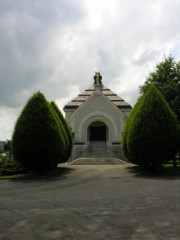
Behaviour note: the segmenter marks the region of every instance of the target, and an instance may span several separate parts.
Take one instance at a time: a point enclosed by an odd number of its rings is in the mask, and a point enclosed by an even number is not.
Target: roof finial
[[[101,79],[102,81],[102,75],[101,77],[100,72],[95,72],[94,81],[95,79],[94,84],[98,84],[98,85],[102,83]]]

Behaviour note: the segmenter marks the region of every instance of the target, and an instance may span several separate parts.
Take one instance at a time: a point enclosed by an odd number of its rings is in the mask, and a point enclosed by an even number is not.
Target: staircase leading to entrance
[[[86,149],[82,151],[79,157],[93,158],[96,157],[100,158],[101,157],[106,157],[104,158],[110,157],[107,151],[107,145],[106,141],[91,141],[90,140],[89,145]]]
[[[105,157],[107,158],[108,157],[107,150],[107,145],[106,141],[90,141],[89,144],[88,157],[92,157],[90,158],[94,157],[92,158],[96,157],[100,158]]]
[[[69,164],[80,165],[92,165],[109,164],[120,164],[125,163],[125,162],[115,157],[111,157],[113,156],[109,154],[107,150],[107,145],[106,141],[90,141],[89,143],[89,147],[84,151],[82,152],[81,157],[69,163]]]

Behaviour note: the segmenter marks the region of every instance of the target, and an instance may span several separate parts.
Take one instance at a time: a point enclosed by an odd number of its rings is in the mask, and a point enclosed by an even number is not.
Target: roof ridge
[[[78,95],[77,97],[73,98],[70,102],[65,105],[64,109],[76,109],[84,103],[91,96],[95,91],[95,84],[93,84],[83,92],[79,94]],[[102,94],[108,98],[110,102],[116,106],[118,108],[131,108],[131,105],[129,104],[122,98],[115,93],[109,88],[108,88],[102,84],[102,88],[101,90]]]

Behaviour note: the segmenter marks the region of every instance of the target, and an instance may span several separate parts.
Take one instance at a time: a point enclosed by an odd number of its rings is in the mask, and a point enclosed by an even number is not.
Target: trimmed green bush
[[[123,134],[123,148],[125,151],[126,157],[132,162],[141,166],[154,168],[154,170],[159,166],[166,162],[173,159],[175,154],[176,154],[178,142],[178,123],[172,111],[167,103],[161,94],[153,84],[147,90],[145,94],[140,98],[128,121]]]
[[[0,161],[0,174],[1,176],[6,175],[12,175],[16,174],[25,173],[26,171],[21,164],[12,160],[8,161],[4,160],[5,161]]]
[[[57,105],[53,102],[50,103],[52,108],[56,113],[58,117],[59,122],[59,126],[64,138],[66,148],[65,151],[65,162],[68,161],[69,158],[71,154],[73,143],[72,137],[72,133],[68,125],[68,124],[62,114]]]
[[[33,171],[43,172],[57,165],[57,163],[62,161],[64,147],[61,141],[60,137],[60,133],[57,120],[52,111],[49,104],[42,93],[37,92],[30,98],[25,106],[22,111],[16,123],[14,130],[12,141],[13,156],[15,161],[19,162],[29,170],[35,170]]]

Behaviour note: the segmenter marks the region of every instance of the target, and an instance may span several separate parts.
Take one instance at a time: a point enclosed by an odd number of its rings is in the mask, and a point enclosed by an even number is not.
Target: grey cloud
[[[1,18],[0,27],[0,82],[1,86],[0,91],[0,104],[12,107],[20,106],[27,96],[23,93],[29,91],[29,94],[38,87],[40,87],[48,81],[53,73],[54,69],[53,63],[46,64],[48,61],[48,49],[51,45],[51,37],[55,39],[54,32],[55,28],[59,28],[59,33],[68,26],[74,24],[82,17],[82,12],[80,7],[78,7],[70,1],[26,1],[1,1],[0,6],[1,11],[0,20]]]
[[[68,24],[78,20],[82,15],[83,13],[78,3],[79,1],[77,0],[76,3],[70,0],[62,1],[64,0],[52,0],[54,1],[46,0],[30,0],[32,1],[26,0],[1,0],[0,6],[1,4],[0,12],[3,16],[10,13],[18,15],[24,15],[31,16],[36,19],[40,20],[43,25],[46,24],[47,27],[58,20],[63,22],[63,24]]]

